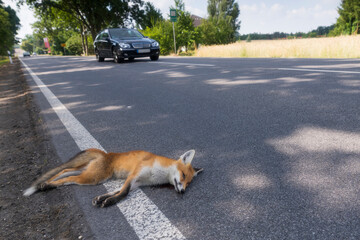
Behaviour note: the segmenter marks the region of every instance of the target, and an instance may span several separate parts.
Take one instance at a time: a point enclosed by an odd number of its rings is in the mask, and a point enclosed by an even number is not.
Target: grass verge
[[[0,66],[5,65],[3,64],[9,63],[9,58],[5,56],[0,56]]]
[[[244,41],[233,43],[234,44],[223,45],[203,46],[197,50],[194,56],[199,57],[233,57],[256,58],[360,58],[360,35],[356,35],[354,36],[345,36],[326,38],[297,39],[281,40],[259,40],[248,42]]]

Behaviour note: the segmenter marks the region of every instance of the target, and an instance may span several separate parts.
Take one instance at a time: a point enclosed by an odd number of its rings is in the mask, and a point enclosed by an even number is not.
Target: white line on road
[[[334,73],[339,73],[356,74],[360,74],[360,72],[355,71],[351,71],[335,70],[328,70],[314,69],[310,69],[294,68],[278,68],[278,70],[293,71],[300,71],[313,72],[317,72]]]
[[[162,64],[177,65],[195,66],[211,67],[215,67],[215,65],[209,64],[202,64],[190,63],[186,63],[170,62],[166,62],[158,61],[156,62],[148,62],[151,63]]]
[[[137,189],[129,194],[129,196],[116,205],[125,217],[139,238],[140,239],[185,239],[181,232],[177,229],[161,211],[145,194],[141,189]],[[84,150],[88,148],[98,148],[105,151],[103,147],[100,144],[60,101],[52,92],[28,66],[20,59],[20,60],[35,82],[50,104],[53,109],[68,131],[80,149],[80,150]],[[103,184],[106,188],[108,192],[112,192],[119,188],[119,181],[111,181]]]

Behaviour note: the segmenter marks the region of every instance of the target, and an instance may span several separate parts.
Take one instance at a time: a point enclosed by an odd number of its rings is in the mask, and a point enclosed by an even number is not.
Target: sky
[[[340,4],[341,0],[236,0],[240,8],[240,13],[239,20],[241,21],[240,34],[257,33],[263,33],[284,32],[288,33],[303,32],[307,32],[317,28],[319,26],[329,26],[335,23],[338,16],[337,9]],[[32,11],[26,5],[18,9],[13,0],[3,0],[5,6],[9,5],[16,10],[21,22],[21,28],[18,32],[18,37],[22,38],[27,34],[32,34],[31,24],[36,21]],[[207,0],[184,0],[185,6],[185,10],[201,17],[207,17]],[[155,5],[156,8],[160,9],[164,17],[168,19],[169,10],[170,6],[174,6],[174,0],[147,0]]]

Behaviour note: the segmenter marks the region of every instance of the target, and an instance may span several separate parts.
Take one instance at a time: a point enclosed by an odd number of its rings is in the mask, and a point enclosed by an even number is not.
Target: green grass
[[[5,56],[0,56],[0,66],[5,65],[3,64],[9,63],[9,58]]]

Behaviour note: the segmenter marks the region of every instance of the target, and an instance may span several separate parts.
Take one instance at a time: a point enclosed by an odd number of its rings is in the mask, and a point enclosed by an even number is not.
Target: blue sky
[[[328,26],[335,23],[338,16],[337,8],[340,4],[341,0],[236,0],[240,7],[240,18],[241,23],[240,34],[244,34],[256,32],[261,33],[272,33],[277,31],[282,32],[306,32],[315,29],[319,26]],[[9,5],[18,11],[22,26],[17,37],[23,37],[27,34],[32,34],[31,25],[35,20],[31,10],[24,5],[20,10],[16,8],[15,3],[10,0],[3,0],[5,5]],[[186,10],[201,17],[207,17],[207,0],[184,0]],[[174,4],[173,0],[147,0],[153,3],[156,7],[162,11],[165,18],[168,15],[170,6]]]
[[[328,26],[334,24],[338,16],[337,8],[340,4],[341,0],[236,0],[240,7],[240,14],[239,18],[241,22],[240,34],[244,34],[256,32],[261,33],[272,33],[277,31],[290,33],[291,32],[307,32],[317,28],[319,26]],[[201,17],[207,17],[207,0],[184,0],[186,10]],[[167,16],[170,6],[174,5],[172,0],[148,0],[151,2],[162,11],[163,15]]]

